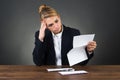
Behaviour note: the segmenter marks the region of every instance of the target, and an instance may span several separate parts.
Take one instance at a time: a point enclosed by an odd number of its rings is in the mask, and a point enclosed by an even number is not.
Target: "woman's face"
[[[57,34],[61,32],[62,31],[62,27],[61,20],[59,16],[53,16],[51,17],[45,18],[44,20],[48,29],[55,34]]]

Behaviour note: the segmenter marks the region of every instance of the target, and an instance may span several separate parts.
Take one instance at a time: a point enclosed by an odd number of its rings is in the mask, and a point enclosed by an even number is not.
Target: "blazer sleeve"
[[[86,47],[85,49],[88,59],[80,63],[79,64],[83,66],[87,65],[87,64],[92,57],[94,56],[94,52],[93,51],[90,55],[88,52]]]
[[[45,60],[44,58],[45,56],[45,49],[44,42],[41,42],[38,37],[39,36],[39,32],[38,30],[35,34],[35,46],[33,52],[33,60],[35,64],[39,66],[44,64]]]

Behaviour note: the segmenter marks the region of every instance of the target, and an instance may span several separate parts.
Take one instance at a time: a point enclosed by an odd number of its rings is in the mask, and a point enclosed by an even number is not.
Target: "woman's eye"
[[[53,24],[49,24],[48,27],[52,27]]]
[[[55,23],[59,22],[57,21],[59,20],[55,20]]]

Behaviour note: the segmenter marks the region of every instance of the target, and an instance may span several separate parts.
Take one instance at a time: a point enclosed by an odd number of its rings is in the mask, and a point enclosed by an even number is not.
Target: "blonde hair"
[[[41,5],[39,8],[39,11],[38,9],[40,16],[41,21],[42,20],[49,17],[55,16],[59,16],[59,15],[56,10],[49,6],[45,5]]]

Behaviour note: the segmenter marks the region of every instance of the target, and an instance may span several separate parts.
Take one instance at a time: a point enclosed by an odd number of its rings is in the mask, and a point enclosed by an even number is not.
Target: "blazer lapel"
[[[48,57],[47,60],[48,58],[47,63],[51,65],[55,65],[56,64],[55,61],[56,61],[55,54],[54,44],[53,41],[52,34],[49,30],[46,34],[48,34],[46,42],[48,42],[46,44],[48,47],[48,53],[50,53],[46,55],[48,55]]]
[[[69,30],[67,27],[63,26],[64,30],[63,28],[62,39],[61,50],[62,64],[63,65],[69,65],[67,57],[67,54],[69,51],[70,50],[73,48],[73,43],[72,45],[73,41],[73,36],[71,34],[70,28]]]

